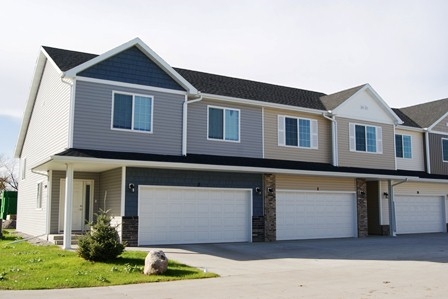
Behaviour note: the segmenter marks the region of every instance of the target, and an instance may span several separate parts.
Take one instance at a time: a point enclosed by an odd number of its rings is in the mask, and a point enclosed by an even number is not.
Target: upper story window
[[[403,158],[412,158],[411,141],[411,136],[407,135],[404,135],[396,134],[395,137],[396,157]]]
[[[114,92],[113,97],[112,128],[119,130],[127,130],[152,133],[153,104],[153,97],[149,96],[132,94]]]
[[[278,116],[278,146],[288,146],[304,148],[318,149],[318,125],[317,120],[285,116]]]
[[[223,108],[219,107],[209,106],[208,109],[208,139],[238,142],[240,141],[240,109]]]
[[[382,128],[377,126],[372,126],[349,123],[350,151],[367,152],[372,153],[382,153]]]
[[[442,152],[443,160],[444,162],[448,162],[448,139],[442,138]]]

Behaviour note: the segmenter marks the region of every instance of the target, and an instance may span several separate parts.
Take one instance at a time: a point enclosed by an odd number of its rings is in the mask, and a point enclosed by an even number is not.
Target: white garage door
[[[445,232],[445,227],[443,198],[436,196],[405,196],[401,195],[399,196],[395,196],[395,207],[397,231],[398,234],[416,233]]]
[[[150,186],[140,186],[139,193],[139,230],[138,235],[139,245],[171,244],[206,243],[229,242],[244,242],[251,241],[252,203],[252,194],[250,189],[228,189]]]
[[[326,238],[353,237],[357,235],[355,197],[353,193],[324,193],[308,192],[286,191],[279,191],[277,194],[277,240],[284,240],[305,239]]]

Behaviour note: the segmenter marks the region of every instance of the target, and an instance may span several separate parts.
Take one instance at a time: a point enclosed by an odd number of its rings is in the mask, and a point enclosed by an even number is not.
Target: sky
[[[212,0],[163,0],[159,1],[143,0],[38,0],[1,0],[0,23],[1,40],[0,47],[0,154],[13,157],[23,113],[28,96],[38,53],[42,45],[97,54],[101,54],[134,38],[138,37],[172,66],[310,90],[329,94],[363,84],[368,82],[390,107],[399,108],[448,97],[448,1],[444,0],[348,0],[344,1],[334,0]]]

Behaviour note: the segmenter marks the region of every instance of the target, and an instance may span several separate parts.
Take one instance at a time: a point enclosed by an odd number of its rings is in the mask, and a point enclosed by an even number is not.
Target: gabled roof
[[[324,95],[323,93],[288,87],[248,80],[195,71],[178,68],[174,69],[199,90],[203,93],[253,100],[313,109],[324,110],[325,108],[319,98]]]
[[[98,56],[99,55],[80,52],[49,47],[43,45],[42,49],[43,48],[55,63],[59,69],[63,72],[67,71]]]
[[[339,92],[324,96],[321,97],[321,100],[327,111],[328,110],[332,110],[339,106],[366,85],[367,84],[365,84],[345,90]]]
[[[419,126],[422,128],[429,128],[439,122],[441,118],[447,114],[448,110],[448,98],[434,101],[416,105],[402,108],[400,108],[400,111],[415,122]]]
[[[392,108],[392,109],[403,122],[402,126],[404,126],[420,128],[420,126],[405,114],[399,109],[397,108]]]

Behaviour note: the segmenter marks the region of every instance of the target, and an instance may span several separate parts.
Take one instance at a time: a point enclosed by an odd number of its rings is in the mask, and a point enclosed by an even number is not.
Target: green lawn
[[[115,262],[89,262],[77,256],[76,252],[65,251],[56,246],[40,246],[22,242],[12,243],[18,238],[7,231],[4,231],[4,236],[0,243],[0,290],[21,290],[87,287],[119,285],[141,283],[217,277],[214,273],[205,273],[201,270],[170,260],[167,271],[162,275],[143,275],[144,262],[147,252],[135,251],[125,251]]]

